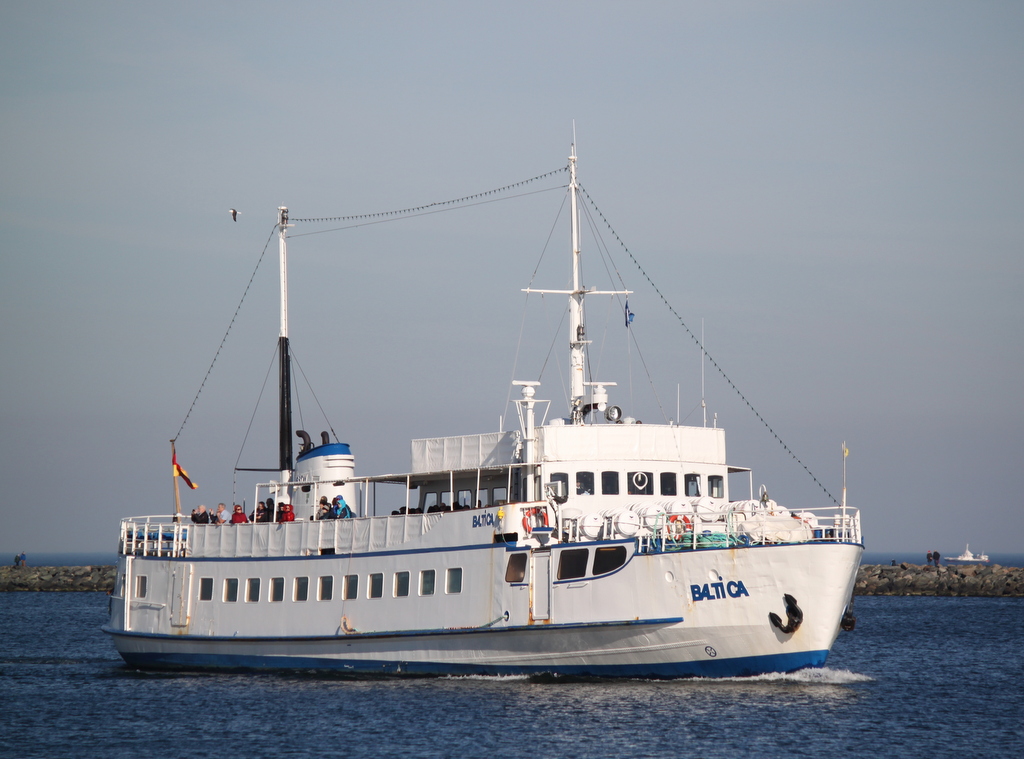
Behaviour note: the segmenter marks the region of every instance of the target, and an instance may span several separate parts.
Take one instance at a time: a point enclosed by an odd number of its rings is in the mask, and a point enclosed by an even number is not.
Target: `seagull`
[[[237,216],[241,213],[236,210],[237,209],[231,208],[233,209],[229,209],[230,215],[231,213],[232,220],[237,222]]]

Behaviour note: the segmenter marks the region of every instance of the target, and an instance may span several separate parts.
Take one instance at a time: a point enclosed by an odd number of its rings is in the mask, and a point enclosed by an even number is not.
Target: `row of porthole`
[[[463,571],[461,566],[445,569],[445,595],[461,594],[463,583]],[[393,597],[406,597],[410,595],[411,572],[399,571],[393,574]],[[223,580],[221,600],[227,603],[238,602],[242,588],[239,578],[228,578]],[[434,569],[419,571],[418,596],[434,596],[436,575]],[[294,577],[291,600],[297,602],[308,601],[310,596],[310,577]],[[359,575],[351,574],[342,577],[342,600],[356,600],[359,596]],[[367,577],[367,599],[383,598],[384,573],[370,573]],[[334,575],[318,577],[316,600],[329,601],[334,599]],[[261,599],[261,578],[246,578],[244,585],[244,602],[257,604]],[[285,577],[271,577],[270,582],[269,602],[283,602],[285,595]],[[214,597],[214,577],[200,577],[199,582],[199,601],[212,601]],[[146,597],[148,592],[148,578],[144,574],[135,577],[135,597],[141,599]]]

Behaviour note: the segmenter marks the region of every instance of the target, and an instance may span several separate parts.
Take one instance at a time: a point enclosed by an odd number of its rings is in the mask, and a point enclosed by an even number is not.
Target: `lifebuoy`
[[[688,531],[692,530],[692,522],[689,516],[682,514],[672,514],[669,518],[669,522],[672,526],[673,530],[677,537]]]
[[[544,527],[549,527],[548,517],[546,509],[539,507],[535,507],[525,510],[524,516],[522,522],[524,529],[527,535],[532,533],[533,526],[531,522],[531,517],[539,516]]]

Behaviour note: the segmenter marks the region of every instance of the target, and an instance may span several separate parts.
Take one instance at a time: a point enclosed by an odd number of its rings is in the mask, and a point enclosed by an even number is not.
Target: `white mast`
[[[578,186],[576,176],[576,157],[574,142],[569,159],[570,181],[569,185],[571,214],[572,288],[570,295],[569,308],[570,365],[571,393],[570,399],[572,420],[574,424],[582,422],[585,399],[585,344],[585,328],[583,322],[583,301],[585,294],[581,288],[580,277],[580,244],[578,202]]]
[[[583,301],[587,294],[613,295],[618,294],[629,295],[632,291],[607,291],[589,290],[581,284],[580,263],[581,255],[575,142],[573,142],[569,159],[571,224],[572,277],[570,290],[546,290],[523,289],[528,293],[567,294],[569,298],[570,390],[570,415],[572,424],[583,424],[588,408],[586,386],[594,386],[594,403],[603,410],[607,400],[606,386],[615,386],[615,382],[589,382],[585,381],[586,347],[590,341],[585,339],[585,328],[583,318]]]

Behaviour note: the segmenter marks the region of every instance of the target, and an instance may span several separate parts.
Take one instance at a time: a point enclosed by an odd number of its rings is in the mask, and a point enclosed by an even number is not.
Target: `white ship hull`
[[[278,575],[285,578],[354,575],[438,560],[433,553],[401,553],[396,556],[353,558],[339,556],[278,560],[270,568],[265,561],[216,560],[199,562],[134,559],[133,573],[151,577],[146,600],[129,600],[130,629],[124,630],[123,615],[113,614],[111,628],[117,649],[129,664],[146,668],[327,669],[353,673],[400,674],[534,674],[661,677],[749,675],[824,665],[850,598],[861,551],[858,545],[832,543],[771,546],[633,555],[621,569],[605,576],[558,582],[511,584],[504,580],[506,548],[500,545],[477,551],[446,553],[438,566],[451,562],[464,563],[465,583],[459,595],[392,597],[339,600],[247,604],[193,603],[182,626],[173,626],[177,593],[207,575],[219,586],[228,575],[238,577]],[[785,617],[784,593],[798,600],[804,621],[796,631],[787,635],[769,622],[769,612]],[[461,624],[432,627],[413,623],[394,630],[393,621],[413,617],[426,622],[457,619]],[[550,593],[547,620],[532,619],[537,594]],[[440,609],[423,611],[433,601]]]

